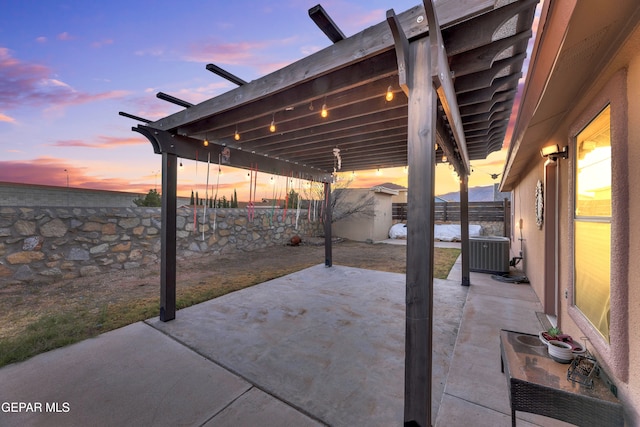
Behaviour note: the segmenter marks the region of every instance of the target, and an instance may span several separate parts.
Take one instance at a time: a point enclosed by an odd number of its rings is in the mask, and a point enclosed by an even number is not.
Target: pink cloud
[[[115,42],[111,39],[102,39],[104,40],[97,41],[92,43],[91,46],[94,48],[101,48],[101,47],[113,44]]]
[[[73,40],[74,38],[68,32],[65,32],[58,34],[57,38],[60,40],[65,41]]]
[[[254,60],[256,56],[260,55],[260,52],[268,46],[267,42],[262,41],[260,42],[219,43],[213,42],[206,42],[191,46],[185,59],[190,61],[201,62],[210,62],[222,64],[245,65]]]
[[[133,137],[129,138],[125,138],[106,136],[98,136],[96,141],[87,142],[82,140],[64,140],[58,141],[52,145],[54,146],[61,147],[81,147],[88,148],[111,149],[123,146],[138,145],[146,144],[147,142],[145,139]]]
[[[13,57],[8,49],[0,47],[0,111],[27,106],[37,106],[48,105],[49,109],[103,100],[123,97],[128,93],[124,91],[112,91],[94,94],[77,91],[62,81],[52,78],[53,72],[45,65],[24,62]]]

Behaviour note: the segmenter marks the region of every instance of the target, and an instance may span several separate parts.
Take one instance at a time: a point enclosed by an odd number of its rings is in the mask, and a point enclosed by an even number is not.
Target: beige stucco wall
[[[378,241],[387,239],[389,230],[392,225],[392,198],[390,194],[374,192],[368,189],[347,189],[344,196],[346,202],[352,202],[357,200],[364,195],[369,194],[373,195],[375,202],[373,216],[357,215],[353,215],[332,224],[332,233],[336,236],[358,241]]]
[[[612,254],[611,267],[612,297],[611,301],[612,334],[614,322],[623,323],[615,344],[609,344],[596,336],[572,305],[572,284],[573,280],[572,241],[573,214],[572,189],[572,159],[559,161],[559,218],[558,295],[560,306],[558,322],[564,332],[576,337],[590,336],[589,349],[594,352],[612,378],[624,403],[628,425],[640,425],[640,326],[640,264],[640,228],[637,221],[640,216],[640,108],[640,54],[634,53],[631,60],[623,61],[617,56],[576,102],[554,134],[544,141],[540,141],[540,147],[556,143],[561,147],[569,144],[570,150],[574,149],[570,136],[584,125],[589,116],[594,117],[600,104],[611,99],[619,105],[627,105],[627,112],[612,114],[612,133],[619,136],[612,144],[623,144],[623,150],[614,150],[613,194],[614,210],[612,221]],[[512,252],[515,257],[520,249],[518,224],[521,218],[526,273],[534,290],[542,302],[545,298],[544,267],[544,234],[535,225],[535,186],[538,179],[543,180],[544,160],[540,157],[522,176],[520,183],[513,192]],[[640,52],[640,29],[634,36],[636,48],[634,52]],[[545,211],[545,218],[552,213]],[[630,47],[624,49],[628,55]]]
[[[636,420],[640,419],[640,327],[637,327],[640,323],[640,227],[637,222],[640,217],[640,164],[640,106],[640,55],[636,55],[629,65],[627,91],[628,89],[628,128],[629,132],[628,149],[629,190],[630,195],[629,204],[629,216],[631,223],[629,228],[628,271],[627,281],[629,285],[628,293],[629,307],[629,385],[623,388],[625,392],[634,403],[636,411]]]

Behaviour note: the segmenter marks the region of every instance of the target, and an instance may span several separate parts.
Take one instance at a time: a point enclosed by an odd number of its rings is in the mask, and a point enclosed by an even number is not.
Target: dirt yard
[[[102,310],[105,306],[140,300],[159,298],[160,264],[148,268],[114,271],[106,274],[63,281],[47,285],[13,285],[0,288],[0,338],[14,336],[35,320],[46,315],[76,309]],[[179,260],[177,270],[178,296],[187,289],[213,285],[231,290],[251,284],[258,283],[315,265],[324,263],[324,247],[320,240],[305,242],[299,246],[276,246],[253,252]],[[405,269],[405,246],[360,243],[346,241],[333,244],[333,264],[403,273]]]
[[[46,285],[10,285],[0,289],[0,339],[17,337],[36,321],[50,315],[87,312],[91,315],[118,316],[127,310],[133,312],[136,305],[146,304],[149,318],[156,315],[159,304],[160,264],[147,268],[114,271],[107,274],[62,281]],[[251,285],[259,283],[319,264],[324,264],[325,257],[323,240],[318,239],[304,242],[298,246],[276,246],[257,251],[179,260],[177,268],[177,289],[178,307],[185,306]],[[371,244],[348,241],[333,244],[333,264],[391,272],[404,273],[406,268],[406,245]],[[457,254],[456,250],[444,249],[442,251],[452,251],[442,263],[438,261],[438,252],[436,252],[436,264],[445,264],[444,278]],[[119,324],[126,323],[127,319],[119,319]]]

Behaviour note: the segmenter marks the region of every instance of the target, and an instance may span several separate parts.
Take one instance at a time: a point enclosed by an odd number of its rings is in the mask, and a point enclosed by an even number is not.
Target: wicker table
[[[506,373],[511,406],[512,426],[516,426],[515,412],[520,411],[532,413],[554,418],[580,426],[624,426],[622,405],[600,378],[595,379],[593,388],[590,389],[567,379],[567,372],[569,365],[556,362],[548,356],[546,346],[534,335],[511,331],[501,330],[500,337],[502,372]]]

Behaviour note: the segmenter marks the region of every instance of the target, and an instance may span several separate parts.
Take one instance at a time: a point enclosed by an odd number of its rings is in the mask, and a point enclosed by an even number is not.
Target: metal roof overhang
[[[162,119],[133,128],[151,140],[157,153],[170,153],[182,158],[206,161],[208,155],[217,160],[222,147],[227,147],[227,164],[241,168],[257,167],[264,172],[296,176],[328,182],[337,163],[332,149],[340,149],[342,171],[351,171],[407,166],[407,136],[408,98],[400,88],[397,57],[390,22],[382,22],[266,76],[250,82],[196,105],[184,103],[185,109]],[[469,174],[468,161],[486,158],[487,154],[501,149],[524,60],[537,0],[502,2],[481,0],[473,2],[441,1],[435,6],[439,20],[444,47],[453,85],[460,123],[450,124],[450,116],[441,99],[437,123],[437,161],[451,163],[461,176]],[[429,36],[428,22],[423,5],[419,5],[397,16],[397,21],[409,41]],[[395,94],[393,100],[387,101],[384,96],[390,86]],[[463,144],[454,133],[459,126],[463,134]],[[322,105],[327,106],[328,118],[320,117]],[[268,130],[272,120],[276,127],[275,133]],[[203,146],[203,140],[210,141],[208,147]]]

